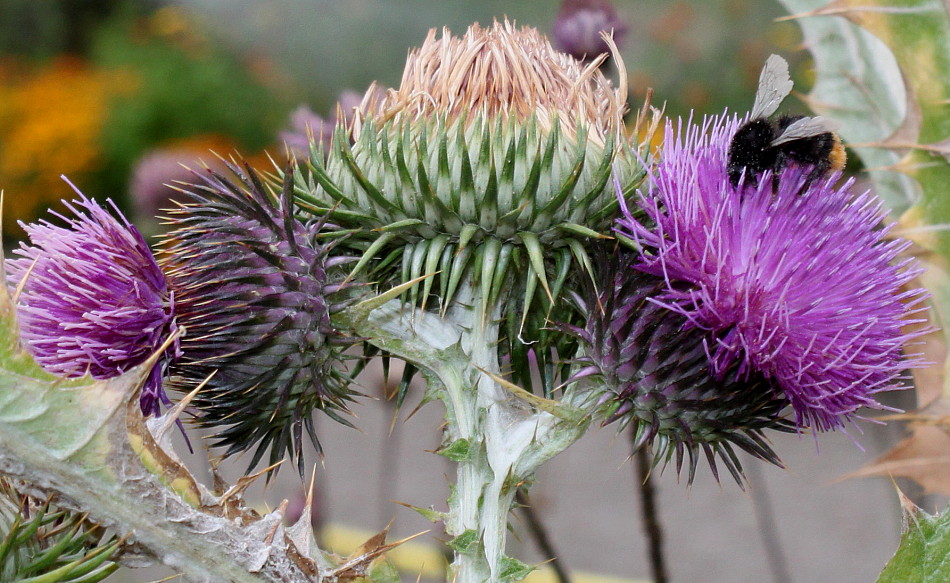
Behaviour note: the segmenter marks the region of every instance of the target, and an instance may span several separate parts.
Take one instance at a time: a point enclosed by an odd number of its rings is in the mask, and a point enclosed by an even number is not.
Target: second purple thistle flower
[[[145,240],[136,228],[128,222],[111,202],[112,213],[79,192],[79,199],[65,204],[69,215],[53,214],[64,223],[62,227],[45,220],[35,224],[21,224],[30,239],[30,244],[22,243],[5,265],[11,290],[22,285],[18,300],[17,316],[24,345],[42,367],[49,372],[69,377],[91,376],[99,380],[115,377],[143,363],[177,330],[174,298]],[[177,339],[153,367],[142,390],[139,403],[145,415],[159,415],[162,403],[171,403],[162,388],[163,375],[170,361],[180,354]]]
[[[885,213],[879,200],[869,193],[853,194],[851,180],[836,188],[837,175],[808,184],[806,168],[788,167],[773,180],[759,180],[757,186],[731,186],[727,170],[728,144],[742,120],[723,116],[706,119],[702,125],[690,123],[667,127],[668,141],[648,187],[638,201],[640,209],[626,209],[618,222],[618,232],[638,242],[644,250],[635,268],[665,278],[665,289],[651,300],[687,318],[687,327],[704,329],[711,371],[716,375],[738,362],[742,374],[761,373],[790,400],[798,427],[822,431],[835,429],[856,418],[859,408],[888,409],[874,398],[876,393],[902,388],[903,370],[924,365],[919,355],[903,353],[907,343],[923,332],[904,333],[904,326],[917,321],[928,293],[909,284],[921,270],[914,261],[901,256],[910,243],[889,236],[890,227],[880,228]]]

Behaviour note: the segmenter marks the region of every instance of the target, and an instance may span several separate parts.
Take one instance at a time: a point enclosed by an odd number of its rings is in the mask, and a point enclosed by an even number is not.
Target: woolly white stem
[[[395,299],[382,303],[351,320],[343,313],[340,323],[382,348],[419,366],[429,381],[429,392],[444,401],[446,408],[445,448],[460,444],[462,453],[453,457],[458,463],[457,478],[444,520],[447,532],[455,538],[450,544],[456,549],[452,580],[456,583],[481,583],[489,581],[516,580],[521,574],[518,563],[505,556],[509,512],[519,485],[530,479],[539,465],[565,449],[585,432],[589,423],[584,396],[567,391],[558,403],[550,402],[553,413],[534,410],[530,404],[496,381],[500,373],[498,350],[500,309],[494,306],[488,314],[482,314],[478,288],[463,280],[452,306],[443,317],[411,308]]]

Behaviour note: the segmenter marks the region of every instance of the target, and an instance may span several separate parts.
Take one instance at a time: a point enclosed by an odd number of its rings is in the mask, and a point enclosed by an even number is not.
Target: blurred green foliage
[[[60,53],[82,54],[87,50],[98,24],[120,10],[134,6],[139,10],[146,10],[156,2],[147,0],[132,4],[118,0],[0,0],[0,55],[16,55],[34,58],[48,58]]]
[[[237,51],[261,51],[277,62],[316,111],[327,111],[343,88],[361,90],[375,79],[389,86],[398,84],[407,52],[421,43],[429,29],[447,27],[459,35],[473,22],[488,24],[504,17],[549,33],[561,0],[484,0],[476,3],[463,0],[289,0],[266,2],[255,0],[184,0],[187,5],[203,16],[208,30]],[[801,36],[793,23],[774,23],[774,19],[785,14],[778,3],[732,0],[653,2],[646,0],[612,0],[618,11],[631,24],[625,45],[621,47],[631,87],[631,103],[635,109],[649,86],[655,89],[655,103],[666,103],[669,114],[688,115],[691,109],[718,114],[726,106],[744,111],[751,106],[758,74],[766,58],[771,52],[796,53]]]
[[[245,154],[252,154],[274,143],[277,131],[285,121],[288,108],[266,84],[254,76],[248,65],[223,47],[207,41],[198,30],[192,30],[185,14],[169,12],[157,15],[150,23],[120,18],[109,21],[99,29],[89,57],[97,67],[107,70],[123,70],[134,72],[137,86],[132,92],[115,97],[110,105],[108,118],[100,136],[106,168],[100,185],[104,192],[123,192],[133,165],[148,149],[197,136],[208,136],[209,146],[226,140],[209,136],[224,136]]]
[[[127,208],[129,176],[137,160],[154,148],[182,146],[210,157],[209,148],[225,155],[236,149],[251,157],[274,143],[291,107],[267,76],[268,64],[210,40],[185,8],[155,2],[109,1],[24,2],[20,0],[0,0],[0,131],[0,187],[9,194],[5,217],[16,220],[32,220],[38,211],[71,194],[57,177],[64,172],[89,196],[112,198]],[[16,237],[19,229],[7,229]]]

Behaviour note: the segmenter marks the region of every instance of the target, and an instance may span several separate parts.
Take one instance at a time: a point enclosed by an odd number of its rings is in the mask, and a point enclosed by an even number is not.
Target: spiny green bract
[[[71,582],[95,583],[104,579],[118,569],[118,564],[109,560],[118,547],[118,542],[103,537],[104,529],[88,520],[85,515],[53,508],[50,503],[19,493],[9,481],[0,477],[0,581],[41,581],[50,583]]]
[[[557,314],[559,320],[574,319],[563,302],[556,301],[578,271],[589,271],[588,241],[607,235],[619,203],[611,180],[616,177],[627,195],[642,181],[643,171],[628,145],[615,136],[603,141],[588,138],[588,130],[580,125],[575,135],[565,135],[556,119],[547,132],[533,117],[522,123],[513,118],[488,120],[480,116],[470,119],[388,122],[377,128],[371,119],[363,126],[352,147],[340,128],[325,164],[322,154],[313,156],[310,174],[297,173],[297,197],[301,207],[319,216],[328,213],[334,222],[355,232],[346,242],[363,254],[350,277],[366,271],[366,277],[390,285],[436,273],[409,292],[407,300],[424,308],[433,307],[445,313],[462,281],[480,291],[482,313],[490,314],[499,306],[504,337],[502,351],[510,360],[517,382],[526,383],[530,348],[541,367],[546,393],[554,381],[551,347],[563,354],[571,353],[572,340],[546,329],[547,319]]]

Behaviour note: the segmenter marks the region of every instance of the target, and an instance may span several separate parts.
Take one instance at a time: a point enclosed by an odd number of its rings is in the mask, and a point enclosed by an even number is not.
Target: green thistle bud
[[[172,387],[187,392],[203,384],[193,403],[199,411],[198,423],[215,430],[216,444],[227,447],[226,456],[256,447],[250,465],[255,467],[269,446],[271,465],[287,453],[296,463],[303,474],[302,436],[305,429],[316,448],[320,450],[311,413],[317,408],[341,423],[350,424],[340,415],[353,395],[341,352],[355,341],[339,333],[330,323],[330,314],[347,303],[330,299],[345,286],[331,279],[329,271],[352,258],[327,255],[334,243],[322,244],[319,239],[327,226],[323,220],[300,221],[293,216],[290,181],[284,183],[280,196],[270,190],[250,168],[229,165],[238,180],[234,182],[209,169],[193,185],[183,186],[186,203],[170,213],[174,229],[165,237],[161,262],[178,308],[178,324],[186,329],[181,341],[182,355],[170,372]]]
[[[544,328],[548,318],[568,308],[558,298],[573,274],[589,265],[585,244],[608,233],[619,204],[610,179],[615,177],[629,194],[644,175],[624,137],[625,87],[615,88],[594,63],[586,66],[555,49],[534,29],[517,29],[505,21],[486,29],[473,25],[462,38],[431,32],[422,47],[410,54],[400,87],[379,98],[368,94],[352,128],[353,144],[341,126],[326,160],[315,152],[311,174],[297,176],[297,196],[302,207],[356,232],[346,243],[363,255],[353,271],[390,286],[428,274],[436,274],[411,290],[407,299],[423,308],[436,307],[445,313],[462,281],[479,292],[482,314],[501,312],[502,354],[515,372],[515,381],[526,385],[530,352],[539,360],[546,390],[553,386],[551,348],[569,351],[572,340]]]

